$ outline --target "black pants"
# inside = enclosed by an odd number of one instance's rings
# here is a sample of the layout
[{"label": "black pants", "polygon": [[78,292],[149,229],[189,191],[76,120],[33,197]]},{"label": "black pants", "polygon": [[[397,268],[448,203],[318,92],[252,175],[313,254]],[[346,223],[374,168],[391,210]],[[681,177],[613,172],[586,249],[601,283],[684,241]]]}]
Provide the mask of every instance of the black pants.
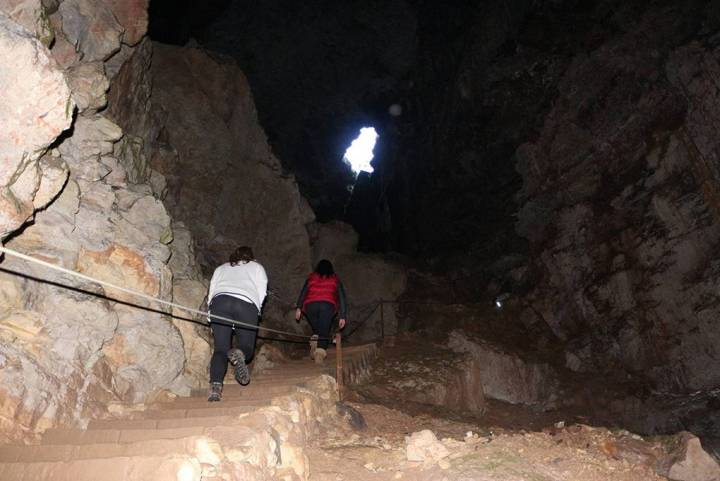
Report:
[{"label": "black pants", "polygon": [[[235,334],[237,347],[244,353],[246,362],[250,362],[254,354],[257,333],[256,329],[238,327],[234,329],[223,320],[210,320],[214,339],[214,350],[210,365],[210,382],[222,382],[226,374],[228,359],[227,355],[232,346],[233,333]],[[258,309],[253,303],[227,295],[218,295],[212,299],[209,313],[253,325],[258,325]]]},{"label": "black pants", "polygon": [[306,314],[311,325],[313,333],[321,338],[318,342],[318,348],[326,349],[329,343],[329,339],[331,326],[335,313],[335,307],[332,303],[320,301],[308,303],[305,308]]}]

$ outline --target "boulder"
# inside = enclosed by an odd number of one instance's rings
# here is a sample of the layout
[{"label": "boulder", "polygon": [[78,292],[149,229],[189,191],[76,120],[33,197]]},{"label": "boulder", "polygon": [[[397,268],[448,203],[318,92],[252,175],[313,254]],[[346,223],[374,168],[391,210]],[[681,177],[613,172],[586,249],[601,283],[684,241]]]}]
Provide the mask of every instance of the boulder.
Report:
[{"label": "boulder", "polygon": [[149,16],[148,12],[149,0],[102,0],[110,10],[119,24],[123,27],[124,31],[122,38],[123,43],[130,46],[134,46],[142,40],[148,28]]},{"label": "boulder", "polygon": [[476,362],[483,391],[487,397],[515,404],[542,405],[549,407],[554,404],[559,386],[557,374],[548,364],[536,363],[525,361],[516,354],[504,351],[500,348],[480,339],[472,339],[463,331],[456,329],[451,332],[448,338],[448,347],[456,352],[468,353]]},{"label": "boulder", "polygon": [[380,359],[374,363],[370,377],[359,383],[358,390],[370,398],[395,403],[401,406],[410,403],[441,407],[454,412],[475,415],[480,415],[484,413],[486,405],[479,363],[468,354],[454,352],[440,345],[430,343],[422,338],[404,336],[395,348],[384,351]]},{"label": "boulder", "polygon": [[77,105],[79,112],[85,112],[87,110],[96,111],[101,109],[106,106],[107,102],[106,93],[109,87],[109,83],[104,71],[104,67],[102,62],[95,62],[91,63],[85,63],[72,67],[67,70],[66,75],[69,84],[73,92],[73,98]]},{"label": "boulder", "polygon": [[75,45],[85,61],[90,62],[106,60],[120,49],[121,40],[124,30],[123,26],[118,23],[112,11],[103,1],[91,0],[64,0],[59,7],[59,14],[62,19],[62,27],[64,34],[71,44]]},{"label": "boulder", "polygon": [[0,124],[4,126],[0,132],[0,186],[9,188],[3,189],[0,198],[0,239],[19,226],[34,212],[33,197],[39,186],[39,177],[36,162],[50,144],[71,125],[74,106],[67,83],[46,48],[29,32],[4,15],[4,7],[0,12],[0,57],[9,68],[0,69],[0,86],[6,100],[0,106]]},{"label": "boulder", "polygon": [[408,461],[428,463],[436,462],[447,457],[450,453],[448,449],[440,442],[432,431],[428,430],[424,430],[413,433],[405,438],[406,448],[406,457]]},{"label": "boulder", "polygon": [[[150,157],[151,167],[166,177],[168,194],[164,201],[174,218],[183,222],[192,233],[196,243],[196,254],[207,277],[220,264],[226,262],[230,253],[239,245],[250,245],[267,272],[273,295],[268,301],[264,316],[265,322],[285,325],[290,320],[286,316],[310,268],[310,249],[306,225],[313,220],[313,214],[300,194],[292,176],[283,172],[279,162],[272,154],[258,120],[247,81],[235,62],[221,57],[211,57],[203,51],[155,44],[152,66],[153,78],[153,95],[152,108],[157,122],[152,131],[163,134],[153,142],[154,150]],[[129,118],[118,113],[118,119]]]},{"label": "boulder", "polygon": [[4,12],[13,20],[23,27],[29,32],[45,46],[49,47],[52,43],[54,39],[54,30],[49,20],[48,13],[41,0],[0,0],[0,11]]},{"label": "boulder", "polygon": [[720,464],[704,450],[699,439],[689,432],[682,432],[677,435],[673,441],[673,446],[666,459],[662,461],[658,472],[663,475],[675,481],[720,481]]}]

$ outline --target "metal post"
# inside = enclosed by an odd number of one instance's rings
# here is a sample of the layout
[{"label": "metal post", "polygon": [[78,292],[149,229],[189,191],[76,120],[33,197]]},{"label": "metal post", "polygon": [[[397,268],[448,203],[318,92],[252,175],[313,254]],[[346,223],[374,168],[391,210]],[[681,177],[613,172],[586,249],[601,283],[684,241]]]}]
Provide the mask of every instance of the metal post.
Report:
[{"label": "metal post", "polygon": [[343,398],[343,370],[342,347],[342,338],[341,333],[337,332],[335,337],[336,351],[336,377],[338,393],[338,398],[341,402]]},{"label": "metal post", "polygon": [[385,329],[384,308],[384,301],[380,300],[380,308],[381,328],[381,339],[384,340],[385,336]]}]

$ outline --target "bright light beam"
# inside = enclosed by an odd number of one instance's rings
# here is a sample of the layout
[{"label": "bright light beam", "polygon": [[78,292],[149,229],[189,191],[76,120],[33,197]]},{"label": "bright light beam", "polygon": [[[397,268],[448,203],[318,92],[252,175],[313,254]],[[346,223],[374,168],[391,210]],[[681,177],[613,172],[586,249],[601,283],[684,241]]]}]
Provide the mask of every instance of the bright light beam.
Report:
[{"label": "bright light beam", "polygon": [[356,174],[361,171],[365,171],[370,173],[374,170],[370,163],[373,158],[373,151],[378,135],[376,131],[373,127],[365,127],[360,129],[360,134],[352,143],[345,153],[344,159],[350,163],[352,169]]}]

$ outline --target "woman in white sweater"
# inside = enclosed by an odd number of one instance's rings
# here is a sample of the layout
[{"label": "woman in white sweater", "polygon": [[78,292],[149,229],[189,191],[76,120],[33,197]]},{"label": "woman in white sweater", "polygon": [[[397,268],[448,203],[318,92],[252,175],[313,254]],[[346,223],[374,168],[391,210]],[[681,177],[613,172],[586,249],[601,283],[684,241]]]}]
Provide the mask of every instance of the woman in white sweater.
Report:
[{"label": "woman in white sweater", "polygon": [[[256,261],[251,248],[244,246],[236,249],[230,257],[229,262],[223,264],[215,270],[210,283],[208,299],[210,314],[257,326],[261,308],[267,292],[267,277],[263,266]],[[210,392],[208,401],[221,401],[223,382],[226,373],[228,359],[235,368],[235,379],[242,385],[246,385],[251,381],[246,363],[252,360],[254,353],[257,329],[238,326],[234,327],[228,321],[210,318],[214,341],[214,350],[210,365]],[[231,350],[233,334],[235,333],[237,348]]]}]

